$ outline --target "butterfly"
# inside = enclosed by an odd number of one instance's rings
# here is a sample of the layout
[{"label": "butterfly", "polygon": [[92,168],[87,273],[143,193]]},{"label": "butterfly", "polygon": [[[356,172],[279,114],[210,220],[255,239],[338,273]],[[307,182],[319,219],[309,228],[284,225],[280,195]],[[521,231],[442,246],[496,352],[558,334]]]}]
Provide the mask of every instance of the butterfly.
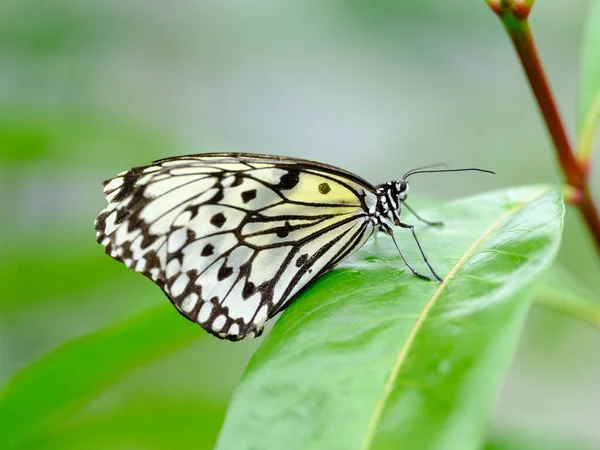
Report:
[{"label": "butterfly", "polygon": [[[149,278],[160,287],[181,314],[217,337],[234,341],[261,335],[266,321],[285,309],[294,299],[303,287],[332,268],[360,248],[377,229],[392,237],[405,264],[416,277],[431,280],[412,268],[395,241],[393,225],[409,229],[429,270],[435,279],[443,281],[430,265],[411,225],[401,222],[403,205],[423,222],[435,225],[442,223],[427,221],[414,213],[405,202],[409,191],[408,176],[418,173],[431,172],[422,168],[407,172],[402,179],[375,186],[357,175],[336,167],[304,159],[247,153],[209,153],[160,159],[147,166],[135,167],[104,182],[104,191],[109,205],[95,219],[96,238],[110,256]],[[448,169],[435,172],[467,170],[487,171],[480,169]]]}]

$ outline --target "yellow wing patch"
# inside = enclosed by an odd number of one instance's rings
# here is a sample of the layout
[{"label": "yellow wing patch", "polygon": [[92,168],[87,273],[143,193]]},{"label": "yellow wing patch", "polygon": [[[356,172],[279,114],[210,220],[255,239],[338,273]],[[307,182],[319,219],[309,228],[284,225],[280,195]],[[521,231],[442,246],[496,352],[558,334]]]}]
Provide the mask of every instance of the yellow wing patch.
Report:
[{"label": "yellow wing patch", "polygon": [[290,191],[284,194],[288,200],[303,202],[342,205],[354,206],[361,207],[360,200],[355,193],[334,179],[310,173],[302,173],[299,178],[299,182],[297,186]]}]

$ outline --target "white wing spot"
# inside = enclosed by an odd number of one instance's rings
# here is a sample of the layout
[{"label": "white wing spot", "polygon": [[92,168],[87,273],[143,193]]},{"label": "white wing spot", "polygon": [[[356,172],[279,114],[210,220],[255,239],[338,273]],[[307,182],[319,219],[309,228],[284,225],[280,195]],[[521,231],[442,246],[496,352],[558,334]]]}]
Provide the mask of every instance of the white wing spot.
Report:
[{"label": "white wing spot", "polygon": [[198,297],[197,293],[193,293],[189,295],[182,301],[181,305],[181,309],[185,312],[187,313],[193,310],[197,303]]},{"label": "white wing spot", "polygon": [[170,289],[171,293],[173,297],[176,297],[182,294],[187,286],[190,280],[187,274],[180,274],[176,281],[173,284]]},{"label": "white wing spot", "polygon": [[268,167],[266,168],[258,169],[249,171],[249,174],[258,179],[267,183],[276,185],[282,180],[280,179],[290,171],[273,167]]},{"label": "white wing spot", "polygon": [[175,226],[184,226],[188,224],[192,217],[192,215],[191,211],[185,211],[177,217],[173,224]]},{"label": "white wing spot", "polygon": [[111,191],[120,187],[123,183],[123,178],[119,177],[115,178],[113,178],[104,188],[104,192]]},{"label": "white wing spot", "polygon": [[213,322],[212,327],[213,332],[218,332],[222,329],[226,322],[226,316],[224,315],[219,315]]},{"label": "white wing spot", "polygon": [[229,330],[229,335],[238,335],[240,331],[239,326],[237,323],[233,323],[235,324],[232,324]]},{"label": "white wing spot", "polygon": [[255,312],[259,306],[262,298],[260,292],[256,292],[252,296],[245,300],[242,299],[243,282],[239,282],[221,306],[229,308],[229,315],[234,319],[241,318],[246,323],[250,323]]},{"label": "white wing spot", "polygon": [[265,322],[267,318],[268,310],[267,305],[263,305],[257,313],[254,320],[256,323],[261,324]]},{"label": "white wing spot", "polygon": [[167,267],[165,273],[167,278],[170,278],[179,272],[180,272],[181,268],[181,264],[179,260],[175,258],[173,258],[167,265]]},{"label": "white wing spot", "polygon": [[113,233],[118,226],[115,222],[117,214],[115,209],[112,213],[105,217],[104,230],[105,235],[109,235]]},{"label": "white wing spot", "polygon": [[142,272],[145,270],[147,262],[146,259],[142,259],[144,258],[137,260],[137,263],[135,267],[135,271]]},{"label": "white wing spot", "polygon": [[173,231],[169,236],[167,247],[170,253],[176,252],[178,250],[187,242],[187,228],[180,228]]},{"label": "white wing spot", "polygon": [[234,175],[228,175],[228,176],[222,179],[221,184],[222,186],[227,188],[231,187],[231,186],[236,179],[236,176]]},{"label": "white wing spot", "polygon": [[150,275],[153,280],[158,280],[160,273],[160,269],[158,268],[154,268],[150,269]]},{"label": "white wing spot", "polygon": [[205,302],[200,309],[197,320],[199,323],[203,323],[207,321],[210,316],[211,313],[213,308],[213,304],[210,302]]}]

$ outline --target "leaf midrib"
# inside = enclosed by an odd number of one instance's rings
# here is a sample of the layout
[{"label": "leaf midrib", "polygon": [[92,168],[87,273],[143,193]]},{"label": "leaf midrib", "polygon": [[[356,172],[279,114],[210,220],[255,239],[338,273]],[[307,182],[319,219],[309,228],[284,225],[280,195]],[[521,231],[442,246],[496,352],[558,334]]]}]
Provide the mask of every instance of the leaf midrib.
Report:
[{"label": "leaf midrib", "polygon": [[415,338],[430,311],[446,286],[475,250],[484,240],[508,218],[527,205],[530,204],[546,194],[547,189],[539,195],[508,210],[503,214],[479,236],[456,263],[427,303],[418,317],[400,351],[392,369],[385,383],[384,388],[370,419],[364,441],[361,449],[366,450],[371,447],[379,421],[388,398],[392,390],[397,377]]}]

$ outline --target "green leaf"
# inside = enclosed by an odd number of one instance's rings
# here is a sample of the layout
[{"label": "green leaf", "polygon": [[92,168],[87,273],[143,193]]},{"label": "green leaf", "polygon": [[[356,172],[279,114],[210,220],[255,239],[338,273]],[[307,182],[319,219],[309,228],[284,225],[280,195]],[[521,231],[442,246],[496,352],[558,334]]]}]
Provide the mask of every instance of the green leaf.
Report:
[{"label": "green leaf", "polygon": [[225,408],[197,398],[182,398],[162,397],[156,394],[142,397],[127,397],[124,402],[88,414],[84,417],[57,424],[35,440],[28,443],[33,448],[56,449],[74,449],[99,450],[119,448],[136,448],[148,450],[177,449],[192,447],[197,450],[214,448],[218,431],[223,419]]},{"label": "green leaf", "polygon": [[[109,263],[102,249],[88,233],[85,240],[78,238],[71,238],[68,244],[61,240],[49,240],[43,243],[41,239],[33,242],[23,242],[24,239],[16,241],[19,245],[3,249],[4,258],[0,259],[0,284],[6,287],[0,299],[0,310],[23,308],[30,308],[31,305],[74,293],[80,293],[111,280],[129,278],[131,274],[119,265]],[[32,274],[35,274],[36,283],[31,283]],[[26,303],[22,302],[24,298],[28,299]]]},{"label": "green leaf", "polygon": [[536,433],[538,434],[519,432],[510,432],[499,435],[495,435],[488,440],[482,450],[576,450],[590,450],[596,446],[587,445],[565,437],[555,436],[550,437],[547,433]]},{"label": "green leaf", "polygon": [[580,157],[585,161],[589,160],[593,147],[595,135],[600,118],[600,0],[596,0],[591,6],[583,42],[578,113],[579,151]]},{"label": "green leaf", "polygon": [[536,297],[536,303],[585,322],[595,327],[600,331],[600,295],[591,292],[577,280],[565,268],[554,265],[548,275],[538,289]]},{"label": "green leaf", "polygon": [[68,413],[78,408],[112,382],[138,367],[183,347],[204,334],[194,325],[184,320],[175,313],[170,305],[165,305],[135,317],[117,326],[71,341],[52,352],[15,375],[0,393],[0,440],[6,448],[12,448],[11,444],[22,443],[35,438],[38,434]]},{"label": "green leaf", "polygon": [[[428,218],[444,219],[445,227],[424,227],[416,231],[432,263],[446,279],[442,284],[416,279],[406,270],[389,239],[383,234],[372,240],[344,265],[313,284],[281,317],[250,362],[230,406],[216,447],[222,449],[262,448],[268,441],[270,448],[364,448],[402,448],[466,450],[480,448],[484,440],[489,414],[503,373],[512,357],[536,281],[555,256],[560,242],[564,207],[559,189],[537,186],[490,193],[453,202],[427,214]],[[399,229],[396,234],[402,249],[415,249],[409,233]],[[425,270],[416,250],[405,252],[419,270]]]}]

